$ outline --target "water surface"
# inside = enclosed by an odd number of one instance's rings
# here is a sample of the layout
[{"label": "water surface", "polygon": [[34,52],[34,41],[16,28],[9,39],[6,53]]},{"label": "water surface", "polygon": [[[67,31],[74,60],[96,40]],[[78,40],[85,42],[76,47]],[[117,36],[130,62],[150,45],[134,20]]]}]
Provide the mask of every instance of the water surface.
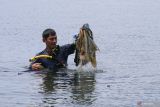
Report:
[{"label": "water surface", "polygon": [[[160,7],[160,2],[156,0],[95,0],[83,0],[79,1],[75,0],[16,0],[12,1],[8,0],[0,0],[0,49],[1,53],[0,60],[0,104],[4,107],[53,107],[87,107],[85,106],[95,107],[99,106],[104,107],[136,107],[138,101],[147,102],[160,102],[160,55],[160,17],[159,13]],[[86,71],[78,73],[74,73],[76,68],[73,61],[74,55],[70,55],[68,62],[68,70],[63,70],[57,73],[49,73],[45,74],[30,72],[23,72],[29,64],[28,59],[46,47],[42,42],[41,37],[42,31],[47,28],[53,28],[57,31],[58,37],[58,44],[62,45],[73,42],[72,35],[77,34],[80,27],[85,23],[89,23],[94,34],[95,40],[101,51],[97,53],[97,58],[98,64],[96,72],[90,71],[91,72]]]}]

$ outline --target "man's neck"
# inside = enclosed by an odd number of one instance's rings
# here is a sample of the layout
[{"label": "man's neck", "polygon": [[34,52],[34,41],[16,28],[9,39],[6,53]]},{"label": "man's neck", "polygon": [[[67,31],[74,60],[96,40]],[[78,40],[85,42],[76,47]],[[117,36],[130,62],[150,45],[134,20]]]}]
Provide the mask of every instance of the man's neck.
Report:
[{"label": "man's neck", "polygon": [[[46,47],[46,50],[49,55],[52,55],[53,53],[54,48],[50,48]],[[55,48],[56,48],[56,47],[55,46]]]}]

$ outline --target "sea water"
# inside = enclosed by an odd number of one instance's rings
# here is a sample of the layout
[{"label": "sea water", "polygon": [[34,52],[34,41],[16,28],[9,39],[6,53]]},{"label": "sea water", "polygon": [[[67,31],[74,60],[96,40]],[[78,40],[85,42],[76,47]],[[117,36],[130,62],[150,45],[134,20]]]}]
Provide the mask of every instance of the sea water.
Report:
[{"label": "sea water", "polygon": [[[83,107],[133,107],[140,106],[137,104],[148,105],[146,104],[155,105],[153,104],[159,105],[160,97],[160,40],[160,16],[159,12],[160,8],[160,2],[156,0],[78,0],[0,0],[0,53],[1,51],[0,60],[0,105],[4,107]],[[73,42],[72,35],[79,33],[80,26],[88,22],[94,35],[94,39],[100,50],[97,54],[97,70],[94,72],[91,71],[87,72],[76,72],[77,67],[75,66],[74,59],[74,55],[70,55],[68,61],[68,69],[55,73],[48,73],[44,74],[32,72],[22,72],[26,71],[29,64],[29,59],[46,47],[42,40],[41,36],[44,29],[48,28],[52,28],[57,31],[58,41],[59,45],[67,44]]]}]

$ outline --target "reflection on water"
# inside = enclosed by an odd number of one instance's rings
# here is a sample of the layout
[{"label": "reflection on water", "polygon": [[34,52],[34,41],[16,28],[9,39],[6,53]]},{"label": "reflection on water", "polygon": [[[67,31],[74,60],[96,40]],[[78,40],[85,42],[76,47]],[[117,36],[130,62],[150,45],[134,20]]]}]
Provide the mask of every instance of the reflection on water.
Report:
[{"label": "reflection on water", "polygon": [[74,80],[72,86],[72,94],[73,94],[72,98],[75,104],[76,103],[85,104],[85,103],[89,104],[93,102],[95,99],[95,95],[94,97],[93,92],[95,88],[94,85],[95,87],[95,74],[91,72],[85,72],[85,73],[78,72],[74,74]]},{"label": "reflection on water", "polygon": [[[75,103],[79,105],[88,105],[92,104],[93,101],[97,99],[93,93],[95,84],[95,74],[91,72],[80,72],[64,70],[60,70],[62,71],[54,72],[50,72],[42,74],[38,74],[42,77],[42,83],[40,84],[41,90],[39,93],[40,93],[43,95],[42,104],[41,102],[40,106],[48,106],[62,105],[69,106],[75,104]],[[66,97],[69,96],[71,97]]]},{"label": "reflection on water", "polygon": [[65,72],[46,72],[48,73],[41,74],[43,81],[42,85],[41,83],[41,88],[43,89],[44,93],[51,93],[57,89],[63,88],[61,86],[61,85],[70,84],[70,82],[69,77],[67,80],[67,73]]}]

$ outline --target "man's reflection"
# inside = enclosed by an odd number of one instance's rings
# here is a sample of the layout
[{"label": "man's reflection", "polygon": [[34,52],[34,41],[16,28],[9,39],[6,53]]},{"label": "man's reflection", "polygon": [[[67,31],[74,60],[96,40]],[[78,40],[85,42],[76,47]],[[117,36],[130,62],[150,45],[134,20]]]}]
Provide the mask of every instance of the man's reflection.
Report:
[{"label": "man's reflection", "polygon": [[48,104],[52,103],[54,107],[55,104],[59,104],[59,100],[61,100],[61,102],[71,104],[83,104],[87,105],[90,104],[96,99],[94,94],[93,92],[95,88],[95,74],[90,72],[74,73],[77,71],[75,71],[70,74],[69,75],[68,71],[59,71],[55,73],[48,73],[44,74],[43,78],[43,81],[41,85],[42,93],[44,98],[42,99],[43,103]]},{"label": "man's reflection", "polygon": [[44,73],[43,82],[41,85],[42,89],[43,89],[44,93],[49,93],[54,91],[55,90],[54,86],[54,82],[56,74],[57,73],[46,73],[45,75]]},{"label": "man's reflection", "polygon": [[70,80],[68,79],[67,78],[67,73],[63,71],[59,72],[57,71],[55,72],[48,72],[44,74],[42,80],[43,78],[43,83],[41,85],[42,90],[43,88],[44,93],[50,93],[54,92],[54,91],[62,88],[64,84],[65,85],[68,84],[69,85],[70,84]]}]

